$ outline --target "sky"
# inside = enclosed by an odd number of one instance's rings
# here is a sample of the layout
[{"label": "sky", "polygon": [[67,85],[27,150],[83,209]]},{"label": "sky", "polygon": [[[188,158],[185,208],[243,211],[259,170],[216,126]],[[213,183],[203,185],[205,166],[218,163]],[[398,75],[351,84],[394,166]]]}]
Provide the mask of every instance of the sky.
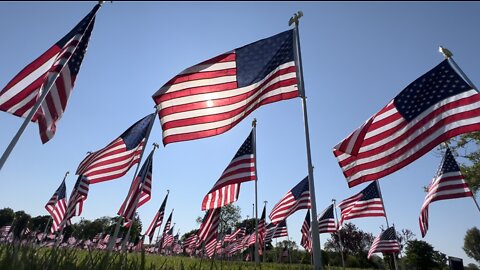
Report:
[{"label": "sky", "polygon": [[[152,96],[164,83],[186,68],[220,54],[289,29],[288,21],[296,11],[305,13],[300,22],[300,37],[315,184],[317,212],[321,213],[335,198],[338,202],[359,192],[368,184],[349,188],[331,149],[383,107],[407,85],[443,60],[437,48],[441,45],[453,52],[455,60],[474,84],[480,83],[479,62],[480,38],[472,31],[478,23],[480,2],[169,2],[119,2],[105,3],[98,13],[87,51],[65,113],[58,124],[55,137],[45,145],[41,144],[37,124],[29,124],[0,173],[0,208],[9,207],[27,212],[33,216],[48,214],[44,207],[69,170],[66,184],[69,195],[76,179],[74,172],[88,151],[99,150],[116,138],[135,122],[155,110]],[[307,175],[305,136],[301,99],[297,98],[266,105],[257,109],[231,130],[218,136],[197,140],[170,144],[157,150],[154,157],[152,199],[138,210],[145,231],[169,189],[166,215],[174,208],[173,221],[182,234],[198,227],[195,218],[202,215],[201,202],[250,132],[252,119],[257,118],[257,152],[259,217],[265,200],[268,214],[283,195]],[[0,84],[1,89],[24,67],[44,52],[67,33],[92,9],[96,2],[0,2]],[[397,230],[409,229],[421,240],[418,218],[425,195],[423,189],[431,180],[441,160],[441,152],[435,149],[406,167],[381,179],[380,184],[389,223],[395,225]],[[424,240],[446,255],[463,258],[465,265],[475,262],[462,251],[465,230],[479,225],[480,214],[471,198],[435,202],[430,207],[429,230]],[[134,167],[122,178],[90,186],[82,217],[91,220],[104,216],[114,216],[125,198],[134,173]],[[22,123],[22,119],[3,112],[0,116],[0,152],[4,151]],[[254,198],[254,182],[242,183],[239,199],[235,204],[241,207],[242,218],[251,217]],[[386,227],[384,217],[352,219],[357,228],[377,236],[381,226]],[[291,238],[300,245],[300,228],[307,211],[302,210],[289,217],[287,222]],[[153,141],[162,144],[161,128],[157,117],[146,150],[151,151]],[[321,234],[320,238],[322,247],[329,235]]]}]

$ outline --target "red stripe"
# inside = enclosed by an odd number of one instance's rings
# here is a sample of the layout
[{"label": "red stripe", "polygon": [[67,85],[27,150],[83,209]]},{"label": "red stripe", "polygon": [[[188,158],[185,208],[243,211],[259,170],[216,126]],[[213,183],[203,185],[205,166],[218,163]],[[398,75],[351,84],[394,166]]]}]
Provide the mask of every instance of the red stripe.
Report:
[{"label": "red stripe", "polygon": [[[448,124],[457,122],[458,121],[472,118],[480,115],[480,109],[472,111],[461,112],[451,116],[447,117],[433,125],[428,131],[424,131],[418,136],[403,147],[383,158],[356,166],[351,169],[345,171],[346,176],[351,176],[356,172],[364,170],[367,168],[373,168],[386,163],[391,160],[401,156],[406,152],[416,146],[433,133]],[[416,125],[400,136],[392,141],[377,148],[359,154],[356,159],[368,158],[369,157],[381,153],[380,151],[388,150],[397,146],[404,141],[409,136],[414,133],[419,133],[420,127]],[[424,119],[422,125],[431,120],[429,116],[428,119]],[[342,164],[348,164],[342,161]],[[442,133],[440,137],[444,136]]]},{"label": "red stripe", "polygon": [[[375,180],[381,178],[402,168],[409,164],[429,151],[439,144],[451,138],[461,134],[466,133],[472,132],[480,130],[480,123],[475,124],[463,126],[456,128],[444,133],[422,148],[415,152],[415,154],[396,164],[389,168],[383,170],[377,173],[368,174],[362,177],[355,180],[350,181],[348,184],[349,187],[352,187],[362,183]],[[347,177],[345,173],[343,174]]]}]

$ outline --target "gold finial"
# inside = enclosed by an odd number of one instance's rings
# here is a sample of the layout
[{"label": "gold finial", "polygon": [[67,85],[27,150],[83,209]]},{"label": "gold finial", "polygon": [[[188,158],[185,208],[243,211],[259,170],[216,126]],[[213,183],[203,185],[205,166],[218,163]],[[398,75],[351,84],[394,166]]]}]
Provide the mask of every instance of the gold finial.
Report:
[{"label": "gold finial", "polygon": [[254,120],[252,122],[252,127],[256,127],[257,121],[255,117]]},{"label": "gold finial", "polygon": [[446,59],[447,59],[453,56],[453,53],[447,49],[441,46],[439,46],[439,52],[443,54],[445,58]]},{"label": "gold finial", "polygon": [[303,16],[303,12],[301,11],[299,11],[293,15],[290,19],[289,22],[289,26],[291,26],[294,22],[297,26],[298,24],[299,19]]}]

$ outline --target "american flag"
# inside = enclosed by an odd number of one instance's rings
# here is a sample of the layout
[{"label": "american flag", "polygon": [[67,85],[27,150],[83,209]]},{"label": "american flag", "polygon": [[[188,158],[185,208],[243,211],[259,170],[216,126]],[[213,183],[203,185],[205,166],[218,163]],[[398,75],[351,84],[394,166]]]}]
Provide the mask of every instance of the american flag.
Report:
[{"label": "american flag", "polygon": [[81,174],[77,179],[77,180],[71,194],[70,199],[68,202],[66,213],[63,221],[61,226],[64,226],[64,224],[71,225],[71,219],[75,216],[80,216],[82,212],[83,208],[83,202],[87,199],[89,188],[89,183],[87,179]]},{"label": "american flag", "polygon": [[280,222],[285,219],[296,211],[303,209],[308,209],[311,207],[309,185],[308,180],[308,176],[301,181],[292,189],[284,195],[282,199],[275,205],[270,214],[269,217],[274,224]]},{"label": "american flag", "polygon": [[151,197],[152,177],[152,172],[153,156],[155,149],[155,147],[150,153],[141,168],[131,185],[129,192],[117,214],[124,217],[127,222],[133,220],[136,210],[144,204],[149,201]]},{"label": "american flag", "polygon": [[66,191],[65,178],[45,206],[46,210],[49,212],[52,217],[52,225],[50,230],[52,234],[53,233],[60,229],[60,225],[65,215],[67,207]]},{"label": "american flag", "polygon": [[198,238],[197,234],[191,234],[184,242],[184,246],[185,248],[196,249],[197,246]]},{"label": "american flag", "polygon": [[7,112],[20,117],[27,117],[37,101],[41,97],[42,92],[50,90],[41,104],[40,108],[36,111],[32,119],[33,122],[38,122],[40,135],[43,144],[47,142],[54,136],[56,129],[56,125],[62,116],[65,110],[88,45],[91,33],[93,29],[96,13],[101,6],[97,4],[71,31],[40,56],[28,65],[11,80],[0,93],[0,110]]},{"label": "american flag", "polygon": [[238,150],[233,158],[213,187],[205,197],[202,202],[202,210],[217,208],[231,203],[237,200],[240,189],[240,183],[248,181],[256,180],[255,171],[255,158],[254,154],[255,144],[253,129],[249,135]]},{"label": "american flag", "polygon": [[265,238],[266,232],[266,205],[264,205],[264,206],[260,220],[258,222],[258,228],[259,248],[264,245],[263,244]]},{"label": "american flag", "polygon": [[325,209],[318,219],[319,231],[319,233],[333,233],[337,231],[334,217],[333,208],[333,204],[332,204],[326,209]]},{"label": "american flag", "polygon": [[337,158],[350,188],[366,181],[373,181],[390,174],[400,169],[414,161],[442,142],[461,134],[480,130],[480,94],[459,75],[452,66],[449,60],[445,60],[410,84],[382,109],[368,120],[358,129],[334,147],[334,154]]},{"label": "american flag", "polygon": [[288,230],[286,222],[286,220],[284,220],[279,223],[276,224],[276,228],[274,233],[272,237],[273,238],[277,238],[284,237],[288,236]]},{"label": "american flag", "polygon": [[310,252],[312,249],[312,238],[310,230],[310,212],[308,209],[307,212],[303,225],[302,223],[301,234],[302,234],[301,241],[300,243],[302,247],[304,247],[307,252]]},{"label": "american flag", "polygon": [[264,242],[267,243],[272,241],[273,237],[274,234],[276,229],[276,225],[271,223],[269,223],[266,227],[266,232]]},{"label": "american flag", "polygon": [[164,248],[164,249],[171,246],[173,244],[174,240],[173,231],[174,227],[172,227],[164,234],[163,239],[162,248]]},{"label": "american flag", "polygon": [[163,247],[163,242],[166,234],[167,234],[171,227],[171,221],[174,209],[173,208],[167,220],[163,231],[162,238],[161,237],[159,248]]},{"label": "american flag", "polygon": [[233,242],[238,238],[243,237],[243,236],[245,233],[245,227],[240,227],[233,233],[225,236],[224,238],[224,242]]},{"label": "american flag", "polygon": [[395,230],[393,226],[384,231],[378,236],[375,238],[369,251],[368,254],[367,258],[370,258],[372,254],[377,252],[390,253],[398,253],[400,250],[400,246],[397,240]]},{"label": "american flag", "polygon": [[447,146],[446,152],[434,178],[429,186],[427,195],[422,206],[419,221],[422,237],[425,237],[428,229],[428,214],[429,204],[435,201],[467,197],[473,197],[473,194],[465,180],[456,161],[449,148]]},{"label": "american flag", "polygon": [[145,234],[149,236],[149,242],[150,244],[154,236],[155,229],[160,227],[163,221],[164,214],[167,200],[168,199],[168,195],[169,193],[168,192],[162,203],[159,209],[151,223],[148,228]]},{"label": "american flag", "polygon": [[205,246],[205,252],[206,252],[208,257],[211,258],[212,258],[216,250],[217,244],[217,240],[216,238],[212,238]]},{"label": "american flag", "polygon": [[377,182],[373,182],[367,186],[367,187],[357,194],[342,201],[337,205],[341,210],[341,217],[339,226],[343,225],[344,221],[356,218],[367,217],[377,217],[386,215],[383,206],[383,202],[377,187]]},{"label": "american flag", "polygon": [[218,234],[217,230],[219,225],[219,219],[221,210],[220,209],[222,208],[217,208],[215,209],[207,210],[201,224],[198,232],[197,233],[199,239],[199,243],[209,243],[212,239],[216,239]]},{"label": "american flag", "polygon": [[76,175],[85,175],[91,184],[93,184],[118,178],[126,174],[131,167],[140,161],[140,156],[142,152],[148,131],[150,127],[153,123],[155,118],[155,112],[138,121],[128,129],[119,137],[113,141],[104,148],[95,152],[91,153],[82,161],[77,169]]},{"label": "american flag", "polygon": [[160,110],[159,115],[163,132],[163,141],[165,145],[169,143],[203,138],[218,135],[228,131],[257,108],[263,105],[283,100],[294,98],[299,96],[293,50],[293,30],[289,30],[233,50],[210,59],[186,69],[162,86],[152,97]]}]

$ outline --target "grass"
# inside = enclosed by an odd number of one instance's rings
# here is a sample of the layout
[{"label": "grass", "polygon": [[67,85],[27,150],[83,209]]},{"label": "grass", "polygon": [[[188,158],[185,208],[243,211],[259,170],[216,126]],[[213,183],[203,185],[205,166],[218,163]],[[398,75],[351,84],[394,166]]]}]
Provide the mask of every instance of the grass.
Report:
[{"label": "grass", "polygon": [[[202,269],[229,270],[244,270],[253,269],[272,270],[276,269],[283,270],[296,270],[311,269],[311,265],[302,265],[269,263],[261,264],[261,266],[256,268],[252,262],[232,261],[214,260],[176,256],[164,256],[139,253],[122,254],[117,252],[113,253],[109,253],[105,251],[92,250],[82,250],[70,248],[41,248],[31,245],[9,244],[0,244],[0,269],[5,270],[70,270],[81,270],[86,269],[97,270],[152,270],[156,269],[169,270],[198,270]],[[331,270],[341,269],[342,268],[325,268]],[[353,270],[353,268],[347,268],[347,270]]]}]

